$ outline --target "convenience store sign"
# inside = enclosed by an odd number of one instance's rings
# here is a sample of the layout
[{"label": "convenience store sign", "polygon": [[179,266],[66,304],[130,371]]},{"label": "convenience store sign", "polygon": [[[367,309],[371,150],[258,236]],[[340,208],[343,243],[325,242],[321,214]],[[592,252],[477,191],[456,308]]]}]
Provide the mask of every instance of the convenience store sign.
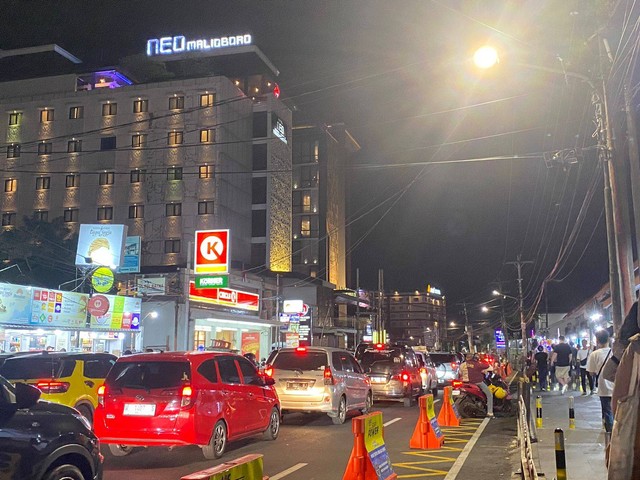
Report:
[{"label": "convenience store sign", "polygon": [[211,289],[209,288],[196,288],[195,282],[191,281],[189,287],[189,300],[194,301],[218,305],[247,310],[255,311],[259,311],[259,294],[250,293],[228,288]]}]

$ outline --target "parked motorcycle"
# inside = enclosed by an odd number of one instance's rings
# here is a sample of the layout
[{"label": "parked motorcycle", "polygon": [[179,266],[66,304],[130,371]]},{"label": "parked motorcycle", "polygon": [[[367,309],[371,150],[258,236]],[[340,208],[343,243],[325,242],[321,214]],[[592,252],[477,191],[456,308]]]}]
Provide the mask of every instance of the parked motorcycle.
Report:
[{"label": "parked motorcycle", "polygon": [[[460,414],[463,418],[483,417],[487,415],[487,399],[484,392],[475,384],[456,380],[452,383],[455,400],[455,404]],[[488,385],[489,389],[493,394],[493,407],[494,413],[510,414],[514,411],[512,397],[509,391],[509,386],[504,382],[500,376],[494,373],[491,373],[486,376],[485,381]]]}]

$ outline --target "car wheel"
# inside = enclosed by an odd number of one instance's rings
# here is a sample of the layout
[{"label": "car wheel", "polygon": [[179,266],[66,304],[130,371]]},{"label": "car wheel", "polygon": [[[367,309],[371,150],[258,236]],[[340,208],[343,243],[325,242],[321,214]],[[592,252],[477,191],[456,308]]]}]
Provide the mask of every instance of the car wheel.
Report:
[{"label": "car wheel", "polygon": [[373,401],[372,394],[368,392],[365,402],[365,407],[359,411],[363,414],[363,415],[369,413],[372,409],[373,405]]},{"label": "car wheel", "polygon": [[93,412],[92,408],[85,404],[81,404],[75,407],[78,412],[84,417],[88,420],[89,424],[93,425]]},{"label": "car wheel", "polygon": [[121,457],[129,455],[133,450],[133,447],[129,445],[113,444],[108,444],[109,450],[112,455],[116,457]]},{"label": "car wheel", "polygon": [[266,440],[274,440],[278,437],[280,425],[281,418],[280,413],[276,407],[273,407],[271,411],[270,417],[269,424],[267,428],[263,433],[263,438]]},{"label": "car wheel", "polygon": [[74,465],[66,464],[58,466],[51,470],[47,472],[43,478],[43,480],[84,480],[84,477],[81,471]]},{"label": "car wheel", "polygon": [[202,451],[205,458],[209,460],[221,458],[225,451],[227,444],[227,429],[225,424],[221,419],[215,425],[209,444],[202,447]]},{"label": "car wheel", "polygon": [[346,397],[342,396],[339,403],[337,415],[334,417],[332,417],[332,422],[337,425],[343,424],[346,420],[347,408]]}]

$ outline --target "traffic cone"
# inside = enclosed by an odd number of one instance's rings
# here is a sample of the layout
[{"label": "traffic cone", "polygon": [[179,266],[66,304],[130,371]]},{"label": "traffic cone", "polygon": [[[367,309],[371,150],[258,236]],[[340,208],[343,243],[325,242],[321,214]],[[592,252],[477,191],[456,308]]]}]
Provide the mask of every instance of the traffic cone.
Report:
[{"label": "traffic cone", "polygon": [[[354,443],[347,467],[343,476],[343,480],[397,480],[397,475],[392,470],[391,463],[385,450],[382,432],[382,412],[371,412],[373,413],[352,418],[352,431],[354,435]],[[365,442],[365,437],[368,437],[376,457],[376,464],[380,472],[378,473],[371,460],[370,451],[368,451]],[[369,421],[369,430],[375,430],[374,432],[368,431],[365,425]]]},{"label": "traffic cone", "polygon": [[451,386],[444,387],[444,394],[443,403],[438,416],[437,421],[440,426],[447,426],[458,427],[460,424],[460,418],[454,403]]},{"label": "traffic cone", "polygon": [[439,426],[438,421],[435,416],[433,404],[433,394],[424,395],[419,398],[419,417],[417,423],[410,441],[410,448],[423,449],[437,449],[441,448],[444,442],[444,436]]}]

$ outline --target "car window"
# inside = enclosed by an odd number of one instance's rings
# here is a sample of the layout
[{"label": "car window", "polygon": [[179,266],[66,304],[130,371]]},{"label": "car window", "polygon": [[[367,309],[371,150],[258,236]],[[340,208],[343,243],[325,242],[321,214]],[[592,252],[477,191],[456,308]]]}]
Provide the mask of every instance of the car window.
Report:
[{"label": "car window", "polygon": [[275,357],[272,365],[276,369],[309,371],[316,370],[323,370],[328,363],[327,360],[327,356],[325,352],[315,351],[298,352],[296,351],[280,351]]},{"label": "car window", "polygon": [[242,383],[249,385],[261,385],[262,383],[260,376],[254,364],[253,364],[247,359],[241,357],[236,359],[240,368],[242,375],[243,379]]},{"label": "car window", "polygon": [[0,379],[0,407],[15,404],[16,402],[15,394],[15,390],[13,386],[7,381],[3,379]]},{"label": "car window", "polygon": [[197,371],[207,380],[212,383],[218,383],[218,376],[216,368],[214,359],[210,359],[205,361],[199,366]]},{"label": "car window", "polygon": [[343,360],[344,355],[339,352],[333,352],[331,353],[332,357],[332,361],[334,370],[339,371],[350,371],[351,369],[346,361]]},{"label": "car window", "polygon": [[348,361],[351,366],[351,371],[358,373],[364,373],[361,366],[353,356],[349,354],[347,354],[343,360],[343,362]]},{"label": "car window", "polygon": [[388,349],[386,350],[368,350],[363,353],[360,362],[363,368],[367,369],[367,368],[375,363],[381,362],[397,364],[404,364],[404,358],[400,349]]},{"label": "car window", "polygon": [[0,375],[9,380],[22,379],[55,378],[66,377],[71,375],[75,366],[75,360],[69,359],[54,358],[44,356],[42,357],[16,357],[7,359],[4,364],[0,367]]},{"label": "car window", "polygon": [[99,359],[88,359],[84,360],[84,366],[83,373],[85,377],[90,378],[98,379],[102,378],[106,378],[109,371],[115,362],[116,361],[112,359],[108,359],[103,358]]},{"label": "car window", "polygon": [[178,387],[190,381],[190,364],[187,362],[163,362],[156,361],[152,362],[116,362],[107,377],[106,383],[113,387],[142,389],[146,390]]},{"label": "car window", "polygon": [[453,362],[457,362],[457,358],[456,355],[452,354],[431,354],[431,358],[435,365],[438,366],[443,364],[447,364]]},{"label": "car window", "polygon": [[222,356],[217,358],[217,362],[221,380],[223,383],[232,384],[236,384],[240,383],[240,376],[238,370],[236,366],[234,357],[226,357]]}]

